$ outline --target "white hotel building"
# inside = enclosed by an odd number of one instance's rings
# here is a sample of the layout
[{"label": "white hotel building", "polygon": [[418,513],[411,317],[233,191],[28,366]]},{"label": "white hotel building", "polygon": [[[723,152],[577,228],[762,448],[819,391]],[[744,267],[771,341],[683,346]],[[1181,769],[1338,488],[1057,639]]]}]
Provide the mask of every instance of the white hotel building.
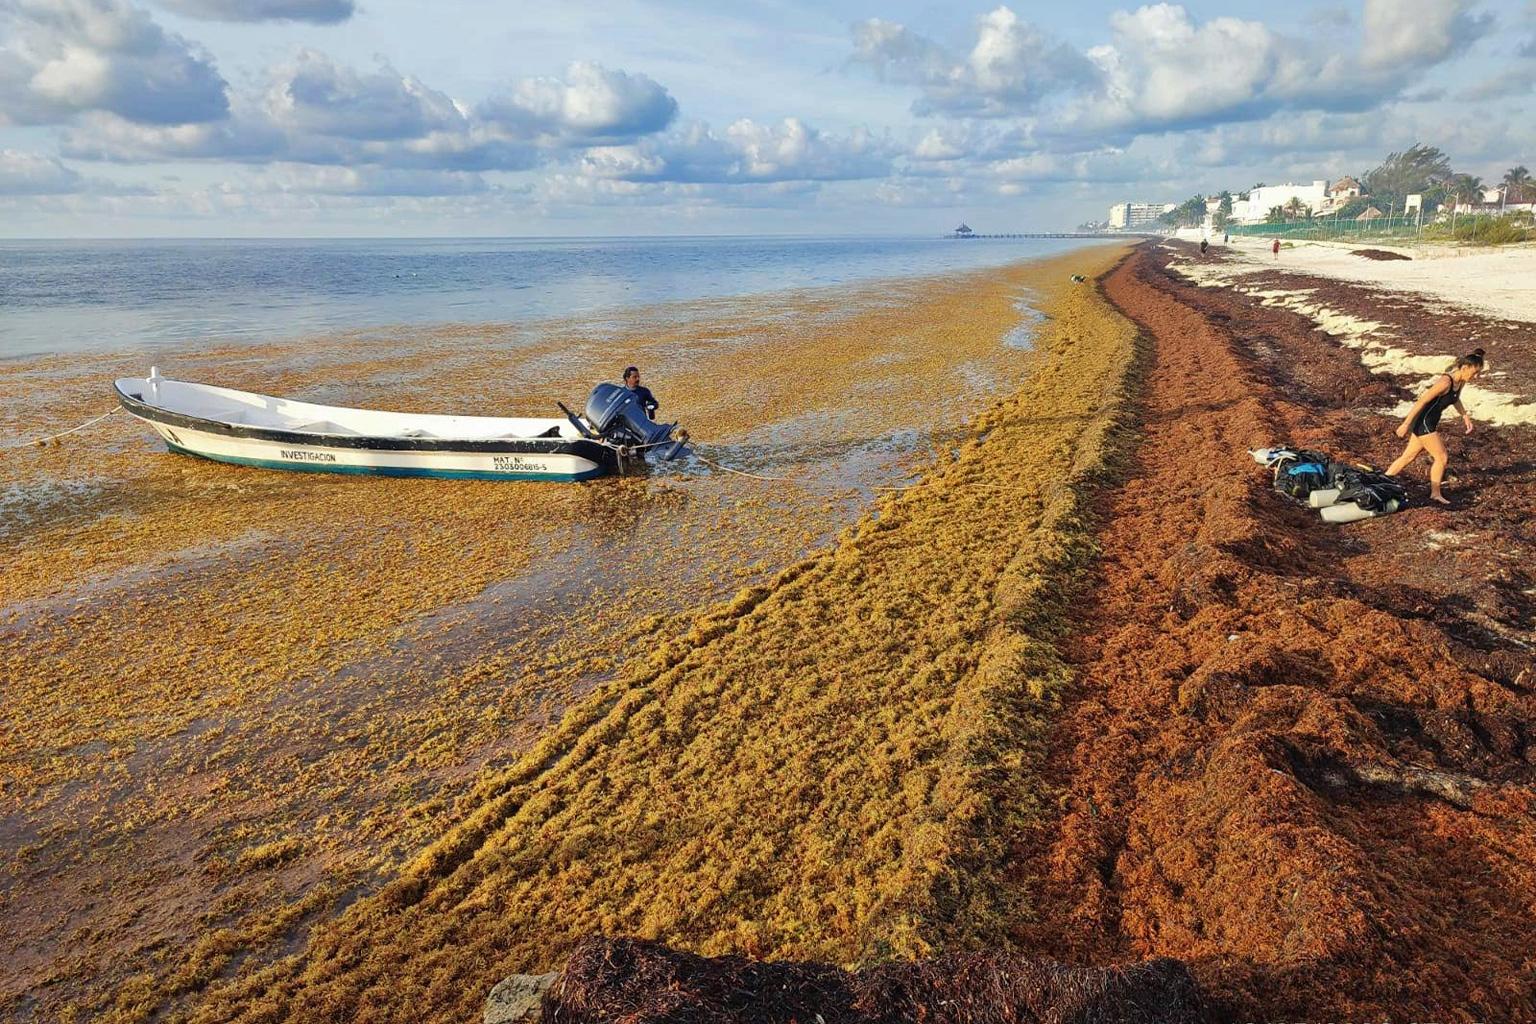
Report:
[{"label": "white hotel building", "polygon": [[1295,198],[1315,213],[1323,212],[1327,201],[1327,181],[1315,180],[1308,185],[1290,183],[1256,188],[1251,191],[1248,200],[1234,199],[1231,220],[1237,223],[1263,223],[1273,207],[1285,207]]},{"label": "white hotel building", "polygon": [[1154,225],[1163,214],[1176,208],[1176,204],[1165,204],[1126,202],[1113,205],[1110,209],[1108,223],[1111,230],[1133,230]]}]

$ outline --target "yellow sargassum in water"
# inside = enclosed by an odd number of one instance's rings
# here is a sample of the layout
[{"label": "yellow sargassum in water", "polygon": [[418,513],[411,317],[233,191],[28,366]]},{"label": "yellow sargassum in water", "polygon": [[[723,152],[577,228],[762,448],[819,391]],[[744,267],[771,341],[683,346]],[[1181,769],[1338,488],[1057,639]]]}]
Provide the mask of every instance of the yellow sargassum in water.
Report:
[{"label": "yellow sargassum in water", "polygon": [[316,929],[303,953],[234,983],[208,990],[190,1010],[193,1019],[469,1021],[491,985],[507,972],[551,970],[577,937],[593,931],[644,935],[700,951],[855,962],[981,944],[1000,934],[1002,918],[1028,909],[1003,905],[996,880],[1005,840],[1036,811],[1040,736],[1069,674],[1052,646],[1068,584],[1090,554],[1084,496],[1107,454],[1132,367],[1135,331],[1087,285],[1068,284],[1071,269],[1100,270],[1113,256],[1099,253],[1094,267],[1048,263],[1037,359],[1020,392],[977,417],[960,448],[910,488],[887,497],[833,546],[698,617],[689,635],[655,650],[577,707],[513,768],[480,786],[464,822],[419,856],[383,891]]}]

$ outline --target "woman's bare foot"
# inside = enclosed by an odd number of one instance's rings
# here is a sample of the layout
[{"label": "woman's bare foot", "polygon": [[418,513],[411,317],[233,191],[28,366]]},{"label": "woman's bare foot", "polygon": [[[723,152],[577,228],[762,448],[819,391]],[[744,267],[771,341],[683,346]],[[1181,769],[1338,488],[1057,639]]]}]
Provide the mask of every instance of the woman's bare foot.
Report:
[{"label": "woman's bare foot", "polygon": [[1441,494],[1431,494],[1430,496],[1431,500],[1443,505],[1450,506],[1451,502]]}]

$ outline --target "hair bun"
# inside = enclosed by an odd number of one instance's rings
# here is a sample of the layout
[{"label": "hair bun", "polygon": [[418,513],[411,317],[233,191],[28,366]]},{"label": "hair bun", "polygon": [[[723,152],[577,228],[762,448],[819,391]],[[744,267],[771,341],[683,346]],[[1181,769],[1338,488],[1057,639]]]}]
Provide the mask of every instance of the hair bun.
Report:
[{"label": "hair bun", "polygon": [[1485,355],[1485,350],[1480,347],[1474,350],[1472,354],[1481,357]]}]

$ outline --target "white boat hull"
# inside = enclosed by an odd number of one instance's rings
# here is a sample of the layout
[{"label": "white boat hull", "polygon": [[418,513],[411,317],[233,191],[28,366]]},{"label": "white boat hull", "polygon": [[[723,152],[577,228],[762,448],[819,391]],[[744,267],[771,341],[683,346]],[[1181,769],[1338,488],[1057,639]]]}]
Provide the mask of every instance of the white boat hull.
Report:
[{"label": "white boat hull", "polygon": [[160,378],[118,380],[118,400],[131,414],[149,424],[173,452],[239,465],[294,471],[489,480],[584,480],[624,470],[622,450],[601,440],[579,437],[567,421],[401,414],[320,406]]},{"label": "white boat hull", "polygon": [[222,436],[187,428],[151,423],[171,451],[238,465],[294,471],[495,480],[517,479],[570,481],[588,479],[606,474],[608,470],[588,459],[557,453],[487,453],[423,452],[337,448],[305,443],[286,443]]}]

